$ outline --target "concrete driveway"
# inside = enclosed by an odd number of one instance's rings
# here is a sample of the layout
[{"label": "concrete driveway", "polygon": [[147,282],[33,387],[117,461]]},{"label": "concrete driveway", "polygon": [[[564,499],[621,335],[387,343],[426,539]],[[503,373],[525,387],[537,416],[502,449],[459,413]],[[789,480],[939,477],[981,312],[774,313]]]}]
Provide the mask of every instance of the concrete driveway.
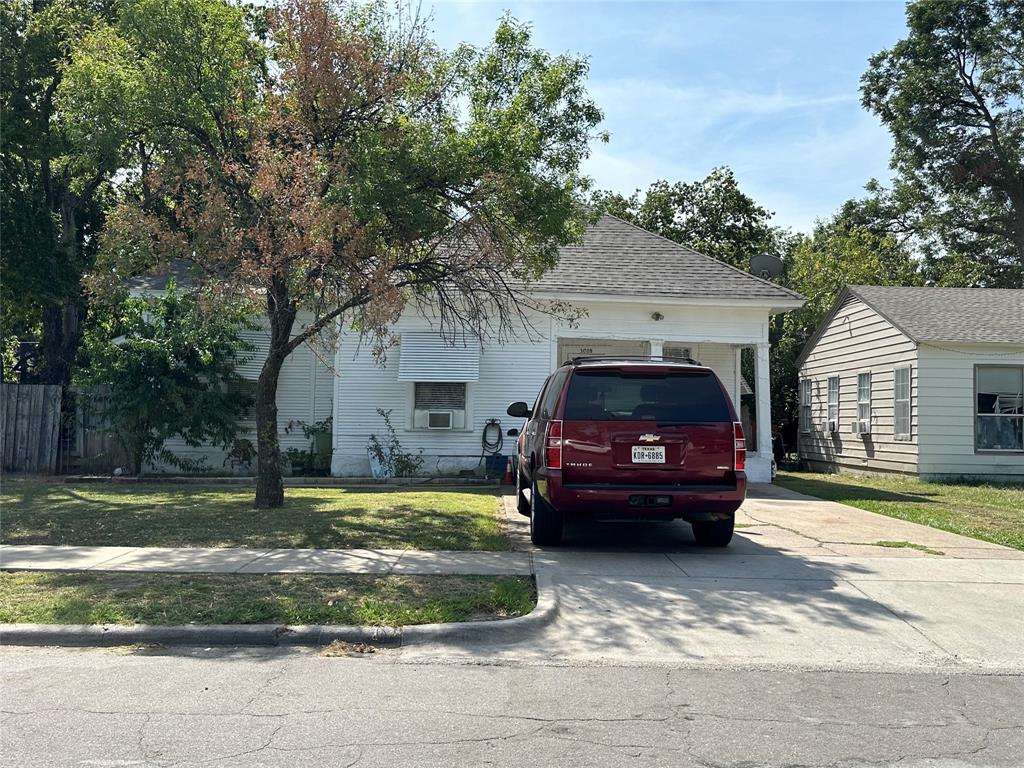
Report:
[{"label": "concrete driveway", "polygon": [[[769,667],[783,665],[814,669],[973,670],[1024,671],[1024,553],[769,486],[754,487],[738,518],[739,529],[732,545],[723,551],[697,548],[685,523],[570,528],[564,547],[539,550],[528,546],[525,520],[506,502],[506,520],[523,547],[531,550],[541,588],[554,590],[559,602],[559,617],[532,640],[508,646],[410,647],[401,651],[408,658],[452,656],[492,660],[591,661]],[[878,541],[907,541],[942,553],[881,547]]]}]

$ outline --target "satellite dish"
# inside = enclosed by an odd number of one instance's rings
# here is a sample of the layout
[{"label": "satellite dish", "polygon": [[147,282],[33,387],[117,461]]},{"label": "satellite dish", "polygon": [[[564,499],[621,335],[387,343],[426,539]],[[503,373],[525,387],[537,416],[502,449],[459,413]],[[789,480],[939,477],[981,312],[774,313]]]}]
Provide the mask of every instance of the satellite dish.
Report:
[{"label": "satellite dish", "polygon": [[769,280],[780,275],[783,270],[783,264],[782,260],[775,256],[770,254],[761,254],[751,258],[750,271],[754,274],[764,279]]}]

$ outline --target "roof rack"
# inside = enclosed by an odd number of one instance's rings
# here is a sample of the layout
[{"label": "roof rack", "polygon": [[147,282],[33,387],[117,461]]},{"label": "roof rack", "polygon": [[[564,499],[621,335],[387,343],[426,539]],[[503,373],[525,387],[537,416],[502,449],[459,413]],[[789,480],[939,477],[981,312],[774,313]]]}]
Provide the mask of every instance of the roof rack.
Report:
[{"label": "roof rack", "polygon": [[660,355],[590,355],[588,356],[578,356],[566,361],[563,365],[576,365],[581,363],[596,362],[622,361],[627,362],[667,362],[680,363],[692,365],[702,365],[699,361],[689,357],[680,357]]}]

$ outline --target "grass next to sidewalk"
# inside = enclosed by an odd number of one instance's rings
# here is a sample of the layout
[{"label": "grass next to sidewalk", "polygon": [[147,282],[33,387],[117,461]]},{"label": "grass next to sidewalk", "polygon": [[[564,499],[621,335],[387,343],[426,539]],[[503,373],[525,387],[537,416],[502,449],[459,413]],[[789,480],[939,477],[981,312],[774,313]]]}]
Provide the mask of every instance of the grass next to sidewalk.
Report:
[{"label": "grass next to sidewalk", "polygon": [[271,510],[254,509],[252,487],[196,485],[95,483],[77,484],[5,479],[0,496],[0,542],[7,544],[189,547],[326,548],[366,548],[436,550],[509,550],[509,543],[498,522],[496,493],[493,489],[423,490],[393,489],[287,488],[285,507]]},{"label": "grass next to sidewalk", "polygon": [[150,624],[155,625],[206,624],[327,624],[396,626],[513,617],[528,614],[535,606],[535,590],[531,577],[314,575],[238,575],[20,571],[0,573],[0,623],[83,624]]},{"label": "grass next to sidewalk", "polygon": [[1024,486],[947,483],[936,483],[900,476],[779,472],[777,484],[794,491],[986,541],[1024,550]]}]

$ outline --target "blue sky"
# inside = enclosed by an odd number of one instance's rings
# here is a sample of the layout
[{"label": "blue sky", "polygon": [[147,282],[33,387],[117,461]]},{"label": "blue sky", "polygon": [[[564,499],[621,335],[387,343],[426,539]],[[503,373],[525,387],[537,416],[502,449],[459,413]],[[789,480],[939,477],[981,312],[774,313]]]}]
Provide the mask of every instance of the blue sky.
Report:
[{"label": "blue sky", "polygon": [[859,104],[858,82],[871,54],[890,46],[904,34],[904,4],[896,2],[536,2],[423,0],[423,11],[432,11],[434,36],[446,48],[464,41],[484,45],[504,11],[532,24],[537,44],[551,51],[586,55],[592,64],[588,90],[606,113],[603,128],[612,134],[608,145],[597,145],[585,168],[598,187],[629,193],[659,178],[690,181],[702,177],[717,164],[733,167],[743,189],[776,214],[777,224],[808,232],[816,218],[829,216],[845,200],[859,195],[870,177],[887,179],[891,141],[885,128]]}]

